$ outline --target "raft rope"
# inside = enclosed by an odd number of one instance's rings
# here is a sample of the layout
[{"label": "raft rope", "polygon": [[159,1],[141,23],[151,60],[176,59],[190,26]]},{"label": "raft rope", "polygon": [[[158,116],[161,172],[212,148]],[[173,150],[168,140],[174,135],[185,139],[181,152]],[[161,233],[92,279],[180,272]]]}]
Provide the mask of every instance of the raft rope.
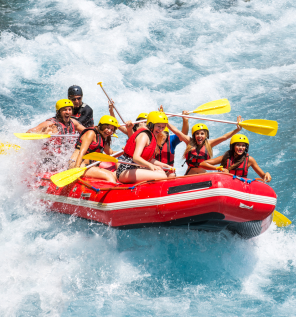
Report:
[{"label": "raft rope", "polygon": [[258,179],[254,179],[250,180],[252,179],[247,180],[241,177],[239,177],[235,175],[233,175],[233,179],[237,179],[243,182],[246,182],[247,184],[251,184],[252,182],[257,180]]},{"label": "raft rope", "polygon": [[97,193],[101,191],[119,190],[133,190],[138,184],[135,185],[131,187],[117,187],[101,188],[96,188],[90,184],[84,181],[80,178],[78,178],[79,181],[86,186],[91,189],[95,190],[96,192]]}]

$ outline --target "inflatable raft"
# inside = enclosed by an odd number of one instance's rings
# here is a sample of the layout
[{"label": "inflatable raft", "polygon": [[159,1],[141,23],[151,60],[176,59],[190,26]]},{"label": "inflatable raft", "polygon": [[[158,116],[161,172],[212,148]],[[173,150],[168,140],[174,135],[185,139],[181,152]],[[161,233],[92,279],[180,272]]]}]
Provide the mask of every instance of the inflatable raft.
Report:
[{"label": "inflatable raft", "polygon": [[62,188],[56,187],[50,180],[51,174],[39,175],[35,189],[38,193],[41,200],[49,205],[50,210],[96,221],[114,228],[127,229],[148,227],[177,226],[185,225],[192,229],[198,229],[214,231],[227,229],[246,238],[258,236],[268,229],[272,220],[272,215],[276,205],[277,196],[271,187],[259,181],[236,178],[232,174],[218,173],[207,173],[196,175],[184,176],[162,180],[148,181],[136,184],[115,184],[102,180],[90,178],[82,178],[71,184]]}]

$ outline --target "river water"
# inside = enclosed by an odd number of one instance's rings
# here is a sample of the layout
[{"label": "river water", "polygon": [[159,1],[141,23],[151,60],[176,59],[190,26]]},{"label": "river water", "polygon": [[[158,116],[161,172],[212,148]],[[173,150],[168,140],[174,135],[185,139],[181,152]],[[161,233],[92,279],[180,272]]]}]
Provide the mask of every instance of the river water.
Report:
[{"label": "river water", "polygon": [[[107,112],[107,100],[97,84],[100,80],[125,119],[133,119],[140,112],[155,110],[161,103],[169,112],[179,112],[185,109],[192,110],[203,103],[222,98],[229,98],[233,111],[216,118],[235,121],[240,113],[244,119],[262,118],[279,121],[279,131],[275,138],[244,131],[250,141],[250,151],[264,171],[269,171],[273,177],[271,185],[278,195],[277,210],[296,222],[295,158],[296,148],[295,124],[296,74],[296,5],[294,1],[256,0],[249,1],[205,0],[180,1],[176,0],[150,1],[58,0],[16,1],[0,1],[0,142],[8,142],[22,146],[20,152],[0,156],[0,316],[291,316],[296,315],[296,279],[295,226],[279,229],[273,224],[262,236],[246,241],[227,232],[213,233],[161,228],[119,231],[85,220],[45,211],[23,181],[33,179],[33,169],[28,167],[31,161],[38,162],[41,144],[37,141],[22,141],[13,136],[13,132],[22,132],[53,116],[55,101],[67,97],[67,88],[75,83],[83,87],[85,100],[94,110],[95,123]],[[213,138],[232,130],[233,126],[217,123],[207,123]],[[186,167],[181,167],[184,145],[179,145],[176,152],[177,172],[181,176]],[[227,141],[215,148],[214,155],[224,153],[229,146]],[[126,140],[120,133],[120,139],[114,142],[113,149],[119,149]],[[180,129],[182,121],[174,117],[173,121]]]}]

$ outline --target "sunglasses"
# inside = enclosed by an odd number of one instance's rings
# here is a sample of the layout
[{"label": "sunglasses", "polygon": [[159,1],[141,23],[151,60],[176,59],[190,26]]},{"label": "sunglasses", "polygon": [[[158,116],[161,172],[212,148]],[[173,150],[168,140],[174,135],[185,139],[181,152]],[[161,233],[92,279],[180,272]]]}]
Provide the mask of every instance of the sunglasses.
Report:
[{"label": "sunglasses", "polygon": [[83,99],[81,98],[83,97],[78,97],[76,98],[71,98],[72,101],[79,100]]}]

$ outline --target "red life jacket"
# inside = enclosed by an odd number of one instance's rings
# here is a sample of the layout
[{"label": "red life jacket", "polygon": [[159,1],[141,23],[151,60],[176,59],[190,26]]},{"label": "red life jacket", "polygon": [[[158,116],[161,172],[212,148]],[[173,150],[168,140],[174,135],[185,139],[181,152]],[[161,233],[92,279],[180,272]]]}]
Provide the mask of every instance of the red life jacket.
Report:
[{"label": "red life jacket", "polygon": [[[247,154],[245,160],[235,169],[229,171],[229,173],[230,173],[237,176],[243,177],[247,177],[248,173],[248,168],[249,154]],[[226,167],[224,168],[228,168],[235,163],[234,161],[234,157],[230,157],[227,161]]]},{"label": "red life jacket", "polygon": [[124,149],[124,154],[132,158],[133,158],[134,152],[136,147],[136,143],[135,140],[138,135],[143,132],[148,134],[150,139],[150,144],[147,146],[145,146],[141,155],[142,158],[148,161],[153,157],[156,147],[157,143],[155,137],[152,132],[143,127],[139,129],[135,132],[132,135],[128,140]]},{"label": "red life jacket", "polygon": [[186,155],[186,162],[189,167],[199,167],[199,164],[206,160],[210,159],[210,157],[205,146],[206,145],[203,145],[198,153],[197,153],[195,148],[189,151]]},{"label": "red life jacket", "polygon": [[[43,149],[48,151],[49,152],[61,153],[61,148],[62,146],[69,147],[73,148],[75,138],[61,137],[62,138],[57,137],[53,137],[48,141],[44,143],[44,145]],[[57,120],[55,116],[52,118],[45,120],[48,121],[52,122],[57,126],[58,130],[58,134],[75,134],[76,132],[74,124],[70,118],[70,123],[67,127],[64,123]]]},{"label": "red life jacket", "polygon": [[82,142],[81,137],[88,131],[94,131],[96,134],[96,142],[92,141],[86,153],[86,154],[94,152],[103,153],[104,149],[104,148],[106,144],[105,140],[101,135],[95,128],[91,127],[89,128],[87,128],[82,131],[76,143],[75,147],[76,149],[80,149]]},{"label": "red life jacket", "polygon": [[155,159],[161,162],[169,165],[172,166],[174,165],[174,154],[171,153],[170,148],[170,136],[168,135],[166,140],[162,147],[160,148],[158,145],[159,149],[159,154],[155,155]]}]

